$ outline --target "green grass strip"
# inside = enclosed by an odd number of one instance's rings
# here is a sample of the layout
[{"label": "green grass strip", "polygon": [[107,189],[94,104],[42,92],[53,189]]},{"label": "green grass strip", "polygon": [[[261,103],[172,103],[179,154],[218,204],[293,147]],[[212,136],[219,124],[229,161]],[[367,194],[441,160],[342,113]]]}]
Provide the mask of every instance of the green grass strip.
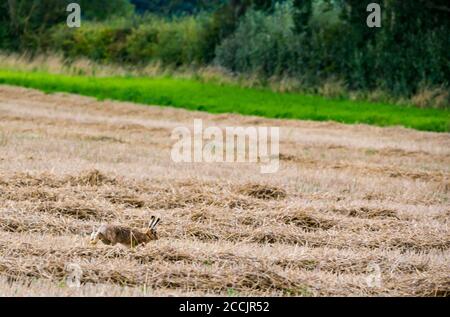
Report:
[{"label": "green grass strip", "polygon": [[30,72],[10,70],[0,70],[0,84],[9,84],[38,89],[49,93],[56,92],[66,92],[95,97],[101,100],[107,99],[133,102],[151,105],[170,106],[214,113],[236,113],[274,118],[311,120],[320,121],[334,121],[351,124],[362,123],[380,126],[401,126],[425,131],[450,132],[450,110],[427,109],[379,103],[345,100],[334,100],[317,96],[293,93],[278,93],[265,89],[243,88],[236,85],[227,84],[207,83],[191,79],[184,79],[165,77],[144,78],[140,77],[104,77],[72,76],[35,72]]}]

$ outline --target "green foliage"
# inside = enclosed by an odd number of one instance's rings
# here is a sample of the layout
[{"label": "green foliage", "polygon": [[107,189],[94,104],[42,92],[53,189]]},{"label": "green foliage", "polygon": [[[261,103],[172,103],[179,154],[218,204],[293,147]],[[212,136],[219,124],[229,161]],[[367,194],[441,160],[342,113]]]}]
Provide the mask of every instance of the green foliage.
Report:
[{"label": "green foliage", "polygon": [[293,4],[296,9],[294,13],[294,20],[297,34],[298,33],[308,31],[308,25],[313,13],[313,1],[311,0],[293,0]]},{"label": "green foliage", "polygon": [[146,78],[128,77],[95,77],[55,75],[46,73],[0,70],[0,84],[5,83],[40,89],[49,92],[68,92],[92,96],[102,99],[111,99],[135,102],[152,105],[172,106],[215,113],[237,113],[275,118],[308,119],[308,120],[325,121],[331,120],[346,123],[364,123],[382,126],[391,126],[400,125],[421,130],[444,132],[450,132],[450,110],[422,109],[411,107],[404,107],[381,103],[358,102],[346,100],[336,100],[315,96],[290,93],[282,94],[273,92],[267,89],[248,89],[233,85],[221,85],[213,83],[207,83],[194,80],[165,77]]},{"label": "green foliage", "polygon": [[[48,33],[52,26],[66,22],[67,16],[66,8],[68,4],[75,1],[69,0],[9,0],[3,1],[0,5],[0,39],[3,38],[0,44],[0,48],[13,49],[20,49],[23,51],[31,51],[44,48],[48,45]],[[126,0],[77,0],[82,8],[83,17],[87,19],[96,20],[103,20],[112,16],[131,16],[133,9],[132,5]]]},{"label": "green foliage", "polygon": [[448,86],[450,79],[448,56],[450,49],[450,40],[445,30],[450,28],[450,20],[445,18],[446,12],[435,12],[430,8],[420,9],[416,3],[396,0],[383,0],[382,29],[371,29],[366,26],[367,11],[365,6],[372,1],[344,0],[340,1],[315,1],[313,6],[309,1],[286,1],[280,5],[275,5],[274,11],[263,12],[251,9],[241,20],[234,33],[221,42],[216,51],[216,63],[239,73],[256,73],[269,77],[275,75],[287,75],[299,78],[306,86],[317,87],[331,79],[342,81],[352,90],[370,90],[381,89],[397,96],[412,96],[424,84],[431,87]]},{"label": "green foliage", "polygon": [[210,11],[218,8],[218,7],[226,2],[226,0],[131,0],[131,3],[135,5],[137,12],[142,13],[148,13],[157,14],[163,16],[181,15],[188,14],[193,14],[198,13],[204,11]]},{"label": "green foliage", "polygon": [[204,59],[206,46],[204,33],[211,20],[206,16],[176,18],[172,20],[168,20],[154,16],[147,16],[130,22],[124,19],[115,20],[107,23],[85,23],[81,29],[69,29],[65,27],[58,27],[52,34],[52,49],[64,52],[67,57],[72,58],[84,56],[98,61],[116,63],[126,62],[136,64],[143,64],[152,61],[159,61],[166,65],[173,65],[177,66],[184,65],[201,64]]},{"label": "green foliage", "polygon": [[[82,9],[83,17],[88,20],[93,20],[102,21],[107,19],[116,17],[125,18],[131,18],[134,8],[128,0],[78,0],[77,2],[79,3]],[[73,0],[69,1],[73,3]]]},{"label": "green foliage", "polygon": [[297,50],[300,48],[298,40],[294,33],[295,26],[292,1],[281,4],[276,4],[273,14],[269,14],[262,11],[250,10],[245,16],[234,34],[223,41],[216,51],[216,62],[220,65],[238,72],[256,73],[267,76],[277,75],[287,72],[296,63],[297,55]]},{"label": "green foliage", "polygon": [[450,65],[448,60],[450,49],[450,40],[448,33],[450,26],[450,20],[447,13],[425,8],[418,10],[417,6],[410,2],[392,1],[386,1],[383,19],[383,26],[374,37],[373,44],[367,47],[372,76],[370,79],[380,88],[389,90],[400,96],[416,92],[422,83],[434,86],[444,84],[448,85],[450,80]]},{"label": "green foliage", "polygon": [[365,9],[370,0],[341,0],[342,6],[342,16],[341,21],[349,26],[353,44],[353,53],[354,59],[350,60],[348,71],[340,74],[355,88],[371,89],[376,88],[386,90],[398,96],[404,95],[409,96],[417,91],[422,84],[433,86],[448,85],[450,81],[450,72],[448,60],[448,53],[450,49],[450,40],[446,31],[450,28],[449,10],[446,6],[449,2],[444,0],[417,1],[381,0],[382,14],[382,27],[378,29],[365,28],[363,22],[367,16]]},{"label": "green foliage", "polygon": [[163,64],[180,66],[182,65],[201,64],[203,60],[203,50],[205,45],[204,40],[204,33],[209,22],[207,18],[197,17],[184,17],[186,18],[177,19],[170,22],[166,21],[153,22],[154,29],[157,29],[157,40],[154,46],[155,54],[151,58],[162,62]]},{"label": "green foliage", "polygon": [[82,56],[99,61],[120,61],[125,59],[127,50],[126,41],[127,37],[133,32],[130,24],[124,19],[114,21],[114,23],[106,23],[96,22],[84,23],[82,28],[70,29],[63,25],[56,28],[51,35],[50,48],[64,52],[67,57],[73,58],[78,56]]},{"label": "green foliage", "polygon": [[28,50],[40,46],[47,28],[49,25],[53,25],[62,21],[65,16],[65,8],[70,1],[46,0],[41,2],[34,0],[8,0],[1,3],[2,25],[3,32],[7,37],[6,42],[2,46],[9,48]]}]

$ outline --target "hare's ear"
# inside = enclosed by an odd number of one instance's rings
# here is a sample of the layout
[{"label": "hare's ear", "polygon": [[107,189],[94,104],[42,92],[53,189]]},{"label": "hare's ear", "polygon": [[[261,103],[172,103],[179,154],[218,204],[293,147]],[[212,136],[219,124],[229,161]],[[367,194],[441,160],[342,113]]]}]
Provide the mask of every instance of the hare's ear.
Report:
[{"label": "hare's ear", "polygon": [[156,219],[155,220],[155,216],[152,215],[150,219],[149,226],[149,227],[151,230],[153,226]]},{"label": "hare's ear", "polygon": [[160,218],[157,218],[154,222],[151,228],[151,229],[155,229],[159,222],[160,222]]}]

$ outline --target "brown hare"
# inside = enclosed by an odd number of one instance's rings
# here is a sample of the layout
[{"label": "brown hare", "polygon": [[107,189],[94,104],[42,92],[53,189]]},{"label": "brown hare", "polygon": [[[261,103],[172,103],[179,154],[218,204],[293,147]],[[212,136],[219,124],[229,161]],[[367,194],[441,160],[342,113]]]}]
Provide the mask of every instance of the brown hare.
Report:
[{"label": "brown hare", "polygon": [[156,218],[155,216],[152,216],[149,225],[148,229],[144,232],[139,231],[135,230],[125,227],[110,225],[102,225],[98,230],[94,230],[90,238],[90,243],[94,245],[100,241],[107,245],[112,245],[121,244],[128,247],[134,247],[140,245],[144,245],[151,241],[159,239],[156,232],[156,227],[160,221],[160,218]]}]

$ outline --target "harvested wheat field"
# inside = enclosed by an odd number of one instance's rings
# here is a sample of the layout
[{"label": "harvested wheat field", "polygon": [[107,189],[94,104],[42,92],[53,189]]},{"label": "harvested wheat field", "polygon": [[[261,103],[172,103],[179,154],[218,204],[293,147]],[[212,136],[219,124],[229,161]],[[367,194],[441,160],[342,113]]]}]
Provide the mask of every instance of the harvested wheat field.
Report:
[{"label": "harvested wheat field", "polygon": [[[62,94],[49,95],[28,89],[0,85],[0,294],[16,296],[29,295],[96,295],[165,296],[169,295],[356,296],[450,296],[450,134],[421,132],[402,128],[381,128],[362,125],[274,120],[234,115],[217,115],[167,108],[149,107]],[[257,164],[174,164],[170,158],[172,129],[179,126],[192,127],[194,118],[202,118],[205,125],[226,126],[281,126],[281,167],[277,174],[263,175]],[[135,250],[119,246],[89,245],[89,237],[93,227],[105,222],[144,229],[151,215],[162,217],[158,230],[159,239]],[[82,270],[81,287],[69,287],[66,282],[71,265],[78,265]]]}]

